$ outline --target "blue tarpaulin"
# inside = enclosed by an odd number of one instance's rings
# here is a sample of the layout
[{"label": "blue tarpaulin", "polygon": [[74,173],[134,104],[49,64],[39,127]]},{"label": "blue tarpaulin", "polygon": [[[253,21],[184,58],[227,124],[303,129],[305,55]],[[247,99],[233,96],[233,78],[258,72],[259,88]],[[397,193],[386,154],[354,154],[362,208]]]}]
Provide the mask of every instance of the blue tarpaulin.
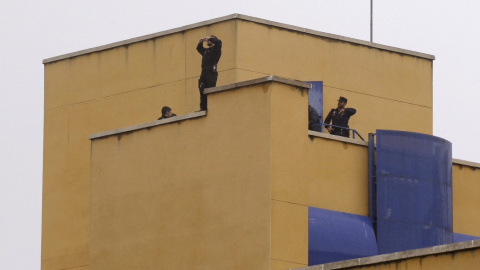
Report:
[{"label": "blue tarpaulin", "polygon": [[334,211],[312,207],[309,207],[309,221],[308,225],[309,237],[309,265],[314,265],[350,259],[378,255],[375,236],[370,219],[365,216],[358,215]]},{"label": "blue tarpaulin", "polygon": [[320,128],[323,132],[323,120],[324,119],[323,114],[323,82],[321,81],[309,81],[306,83],[308,83],[312,84],[312,88],[309,91],[309,103],[317,112],[320,118]]},{"label": "blue tarpaulin", "polygon": [[453,237],[452,226],[453,222],[452,211],[452,170],[451,143],[443,139],[429,135],[401,131],[377,130],[377,148],[376,152],[377,166],[376,170],[377,222],[377,234],[379,254],[389,253],[432,246],[452,243]]}]

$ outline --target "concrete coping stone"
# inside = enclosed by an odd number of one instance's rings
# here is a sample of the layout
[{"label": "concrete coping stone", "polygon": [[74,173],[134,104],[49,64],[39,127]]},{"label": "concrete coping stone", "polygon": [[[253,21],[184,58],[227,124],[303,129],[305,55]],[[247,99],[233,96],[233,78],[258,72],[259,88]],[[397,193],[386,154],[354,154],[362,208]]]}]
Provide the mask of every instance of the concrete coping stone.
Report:
[{"label": "concrete coping stone", "polygon": [[301,268],[297,268],[297,270],[319,270],[340,269],[384,263],[388,263],[394,261],[403,260],[418,257],[423,257],[431,255],[439,255],[443,253],[455,252],[478,248],[480,248],[480,239],[476,240],[472,240],[463,242],[442,245],[419,249],[410,250],[399,252],[367,257],[330,263]]},{"label": "concrete coping stone", "polygon": [[368,142],[340,136],[333,135],[326,133],[319,132],[310,130],[308,131],[308,135],[316,137],[318,137],[333,140],[349,143],[368,147]]},{"label": "concrete coping stone", "polygon": [[[310,130],[309,129],[308,134],[311,136],[317,137],[334,140],[346,142],[359,145],[366,146],[368,147],[368,142],[339,136],[332,135],[327,133],[318,132]],[[473,162],[459,159],[452,159],[452,164],[454,164],[471,167],[475,169],[480,169],[480,163]]]},{"label": "concrete coping stone", "polygon": [[277,82],[294,86],[300,87],[302,88],[309,89],[313,86],[311,84],[296,80],[278,77],[273,75],[251,80],[239,82],[221,86],[217,87],[207,88],[204,91],[205,94],[210,94],[224,91],[237,89],[243,87],[250,86],[267,82]]},{"label": "concrete coping stone", "polygon": [[89,139],[92,140],[109,136],[143,129],[149,128],[166,124],[179,122],[182,121],[202,117],[207,115],[206,111],[200,111],[198,112],[191,113],[184,115],[171,117],[169,118],[163,119],[132,126],[117,129],[96,133],[89,136]]},{"label": "concrete coping stone", "polygon": [[49,58],[43,60],[43,64],[46,64],[82,55],[88,54],[131,44],[177,33],[226,21],[237,19],[261,24],[312,35],[342,41],[374,48],[403,54],[431,60],[435,60],[435,56],[428,54],[418,52],[379,44],[373,43],[366,41],[323,32],[267,20],[236,13],[229,15],[188,25],[138,37],[87,49],[61,55]]},{"label": "concrete coping stone", "polygon": [[475,168],[480,168],[480,163],[470,162],[472,161],[467,161],[459,159],[452,159],[453,163],[459,165],[467,166]]}]

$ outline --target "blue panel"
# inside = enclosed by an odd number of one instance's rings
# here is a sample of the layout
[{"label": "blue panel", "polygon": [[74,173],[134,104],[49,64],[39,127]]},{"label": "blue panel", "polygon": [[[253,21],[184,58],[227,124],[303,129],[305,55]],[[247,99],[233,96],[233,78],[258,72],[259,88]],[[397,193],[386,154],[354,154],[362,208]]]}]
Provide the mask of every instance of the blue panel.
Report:
[{"label": "blue panel", "polygon": [[374,231],[376,231],[376,223],[377,219],[376,214],[376,174],[375,151],[375,138],[376,134],[369,133],[368,144],[368,197],[369,217],[373,227]]},{"label": "blue panel", "polygon": [[[310,81],[306,83],[308,83],[312,84],[312,88],[310,89],[308,94],[309,96],[309,104],[314,108],[315,108],[318,113],[320,117],[320,124],[323,124],[323,118],[324,120],[323,113],[323,82],[321,81]],[[321,130],[323,133],[323,125],[321,125]]]},{"label": "blue panel", "polygon": [[317,208],[309,207],[309,265],[314,265],[356,258],[378,255],[374,232],[370,221],[368,217]]},{"label": "blue panel", "polygon": [[452,226],[453,222],[452,211],[452,170],[451,143],[443,139],[429,135],[408,132],[381,130],[377,130],[377,166],[376,170],[377,190],[377,229],[378,249],[380,254],[395,252],[437,245],[452,243],[453,237]]},{"label": "blue panel", "polygon": [[468,241],[479,239],[480,239],[480,237],[468,235],[456,233],[453,233],[453,241],[454,243]]}]

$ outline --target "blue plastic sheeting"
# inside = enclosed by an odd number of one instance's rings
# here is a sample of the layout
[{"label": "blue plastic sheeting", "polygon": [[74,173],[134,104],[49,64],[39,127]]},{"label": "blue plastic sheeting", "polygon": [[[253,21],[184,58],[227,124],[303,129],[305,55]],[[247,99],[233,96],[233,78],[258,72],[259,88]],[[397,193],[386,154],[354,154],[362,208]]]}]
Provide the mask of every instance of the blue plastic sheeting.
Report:
[{"label": "blue plastic sheeting", "polygon": [[480,239],[480,237],[476,236],[466,235],[465,234],[453,233],[453,241],[454,243],[468,241],[479,239]]},{"label": "blue plastic sheeting", "polygon": [[[306,82],[312,84],[312,88],[310,89],[308,94],[309,96],[309,104],[314,108],[315,108],[320,117],[320,124],[323,124],[323,118],[324,120],[323,113],[323,82],[321,81],[310,81]],[[323,133],[323,125],[321,125],[321,129]]]},{"label": "blue plastic sheeting", "polygon": [[376,171],[377,187],[377,228],[378,250],[380,254],[395,252],[451,243],[453,239],[452,222],[452,170],[451,143],[443,139],[429,135],[399,131],[377,130],[377,167]]},{"label": "blue plastic sheeting", "polygon": [[309,265],[314,265],[357,258],[378,255],[375,236],[369,217],[311,207],[309,207],[309,230]]}]

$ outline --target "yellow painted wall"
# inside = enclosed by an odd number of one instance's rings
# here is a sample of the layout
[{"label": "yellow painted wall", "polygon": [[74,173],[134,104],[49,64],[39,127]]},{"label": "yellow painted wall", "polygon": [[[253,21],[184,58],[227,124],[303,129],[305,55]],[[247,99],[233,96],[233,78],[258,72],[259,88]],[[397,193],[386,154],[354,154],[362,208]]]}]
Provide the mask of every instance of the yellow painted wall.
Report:
[{"label": "yellow painted wall", "polygon": [[265,76],[271,74],[303,81],[324,81],[324,119],[331,108],[335,108],[340,94],[350,99],[347,106],[357,108],[357,114],[350,119],[350,126],[356,129],[364,136],[378,129],[392,129],[432,134],[433,127],[432,120],[433,89],[432,82],[432,60],[420,58],[330,39],[273,27],[268,27],[251,22],[242,21],[238,22],[237,68],[237,80],[241,81]]},{"label": "yellow painted wall", "polygon": [[[208,95],[210,105],[207,117],[155,127],[92,141],[92,178],[90,238],[90,269],[127,269],[131,268],[154,269],[159,266],[173,268],[234,268],[246,266],[230,255],[243,250],[254,251],[255,255],[247,254],[248,267],[256,269],[285,269],[303,267],[308,264],[308,206],[364,215],[368,215],[367,184],[367,147],[330,139],[309,137],[307,131],[307,91],[291,86],[278,83],[265,83],[258,85]],[[282,108],[290,103],[306,108],[286,114],[282,113]],[[234,243],[214,240],[229,237],[236,239]],[[394,266],[413,265],[416,261],[406,261]],[[162,243],[173,243],[179,248],[173,250]],[[476,174],[464,176],[474,182]],[[214,256],[219,250],[226,251],[220,256]],[[454,183],[459,175],[454,170]],[[454,198],[458,192],[454,185]],[[344,164],[349,164],[348,170],[344,169]]]},{"label": "yellow painted wall", "polygon": [[[244,213],[243,217],[257,226],[237,238],[262,249],[255,249],[255,253],[271,255],[247,260],[256,263],[249,266],[255,269],[286,269],[308,265],[308,206],[367,215],[367,197],[366,147],[321,138],[311,139],[307,131],[307,91],[297,87],[276,83],[264,83],[250,87],[210,94],[208,115],[202,119],[185,121],[92,141],[92,175],[90,251],[91,269],[112,269],[126,265],[131,268],[153,269],[157,266],[176,268],[203,266],[236,268],[245,264],[235,265],[235,261],[227,251],[220,257],[208,257],[218,249],[233,251],[228,242],[218,242],[212,239],[238,236],[229,225],[242,229],[246,225],[238,225],[238,216],[229,212],[235,210]],[[281,108],[287,104],[295,104],[305,108],[288,114],[282,114]],[[335,171],[335,162],[353,161],[350,170]],[[175,242],[180,248],[172,251],[160,243]],[[153,250],[157,252],[131,252],[135,248]],[[179,205],[180,209],[162,210],[170,205]],[[210,188],[223,194],[206,193]],[[217,221],[209,219],[214,211]],[[208,238],[195,238],[206,233]],[[334,159],[327,153],[336,152]],[[186,256],[193,259],[179,261]],[[244,196],[253,196],[245,202]],[[186,248],[187,255],[179,251]],[[185,228],[182,222],[190,224]],[[237,246],[237,253],[243,250]],[[198,255],[198,249],[205,250]]]},{"label": "yellow painted wall", "polygon": [[174,112],[179,115],[199,110],[199,97],[197,83],[200,73],[201,57],[195,49],[199,39],[213,33],[220,37],[225,45],[219,67],[219,85],[234,82],[235,78],[235,21],[229,21],[207,27],[203,27],[154,39],[50,63],[45,65],[44,165],[43,184],[42,251],[42,269],[64,269],[89,264],[89,254],[90,142],[87,137],[93,133],[156,120],[161,114],[161,108],[165,105],[172,107]]},{"label": "yellow painted wall", "polygon": [[[271,152],[270,106],[273,87],[270,83],[209,96],[211,107],[206,117],[169,124],[92,141],[92,152],[90,258],[90,269],[270,269],[270,172]],[[237,109],[230,109],[234,103]]]},{"label": "yellow painted wall", "polygon": [[[62,269],[89,265],[90,243],[90,142],[87,135],[98,132],[151,121],[159,118],[162,105],[169,105],[178,116],[198,110],[199,97],[197,85],[200,72],[201,57],[195,50],[198,40],[209,34],[216,34],[223,42],[222,57],[219,64],[218,86],[272,74],[299,80],[323,80],[325,85],[325,112],[334,106],[339,95],[348,96],[350,105],[359,111],[351,120],[351,126],[358,129],[363,136],[377,128],[407,130],[432,134],[432,63],[428,60],[279,29],[240,20],[231,20],[136,43],[45,64],[44,171],[42,233],[42,269]],[[358,190],[366,190],[366,160],[359,161],[354,156],[367,154],[364,147],[323,139],[310,140],[307,135],[306,93],[291,89],[279,95],[273,94],[271,114],[278,114],[271,126],[276,135],[272,137],[272,183],[270,190],[274,201],[291,203],[302,210],[307,205],[334,210],[366,215],[366,194]],[[234,114],[243,109],[235,105],[226,108],[222,103],[215,103],[215,94],[209,97],[209,116],[214,115],[215,110],[231,110]],[[349,162],[352,169],[339,172],[329,165],[332,160]],[[282,258],[272,258],[272,268],[286,264]],[[260,107],[253,107],[250,118],[256,119]],[[337,196],[319,196],[328,190]],[[395,117],[385,117],[385,111],[391,111]],[[236,92],[220,94],[235,98]],[[293,143],[298,143],[303,146],[296,150]],[[306,110],[291,110],[295,105]],[[295,260],[304,265],[304,257]],[[318,178],[322,181],[307,181]]]},{"label": "yellow painted wall", "polygon": [[476,168],[469,166],[454,164],[452,169],[453,181],[453,224],[454,232],[464,234],[480,237],[480,168]]}]

